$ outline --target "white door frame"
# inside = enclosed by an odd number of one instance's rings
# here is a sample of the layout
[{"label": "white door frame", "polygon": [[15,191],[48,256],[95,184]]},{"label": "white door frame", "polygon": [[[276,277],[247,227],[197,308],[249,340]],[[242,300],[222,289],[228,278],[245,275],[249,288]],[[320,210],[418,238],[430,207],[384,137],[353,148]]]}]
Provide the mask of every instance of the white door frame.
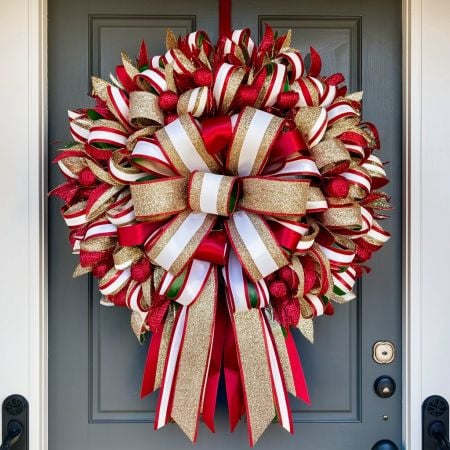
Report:
[{"label": "white door frame", "polygon": [[[0,354],[3,362],[11,361],[0,375],[0,401],[10,393],[23,393],[30,401],[30,450],[47,450],[47,236],[46,232],[47,194],[47,0],[4,0],[0,5],[0,49],[4,66],[0,72],[0,98],[7,101],[3,104],[0,123],[3,136],[0,188],[4,213],[0,238],[2,254],[0,261]],[[445,276],[446,255],[450,254],[450,244],[439,240],[439,233],[450,229],[450,208],[440,213],[436,209],[450,199],[450,185],[444,176],[450,167],[450,149],[444,147],[450,126],[450,118],[445,125],[446,103],[450,105],[450,65],[448,55],[450,40],[447,29],[450,18],[450,8],[447,0],[427,0],[425,9],[425,0],[403,0],[403,108],[404,165],[403,214],[404,232],[403,297],[403,349],[404,449],[419,450],[421,445],[421,402],[428,395],[436,392],[450,399],[450,388],[446,382],[450,375],[450,363],[447,357],[447,367],[437,359],[450,347],[450,334],[445,327],[450,311],[446,284],[435,281],[435,273]],[[439,363],[440,371],[428,371],[427,367]],[[441,328],[435,326],[436,315],[440,321]],[[433,331],[436,341],[431,349]],[[447,74],[438,78],[435,73]]]}]

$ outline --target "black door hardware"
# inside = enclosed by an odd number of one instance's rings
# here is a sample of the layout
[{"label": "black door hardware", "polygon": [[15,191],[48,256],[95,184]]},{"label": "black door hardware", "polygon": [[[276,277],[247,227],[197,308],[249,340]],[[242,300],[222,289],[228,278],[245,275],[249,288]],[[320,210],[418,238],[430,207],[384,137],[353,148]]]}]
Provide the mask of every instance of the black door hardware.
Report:
[{"label": "black door hardware", "polygon": [[436,395],[428,397],[423,403],[422,408],[422,450],[441,450],[450,449],[449,436],[449,406],[447,401],[443,397]]},{"label": "black door hardware", "polygon": [[384,375],[377,378],[374,383],[374,387],[376,394],[380,397],[385,398],[389,398],[394,394],[396,389],[396,385],[393,379],[390,376]]},{"label": "black door hardware", "polygon": [[372,450],[398,450],[398,448],[392,441],[388,440],[380,440],[382,441],[378,441],[372,448]]},{"label": "black door hardware", "polygon": [[28,427],[28,402],[23,396],[15,394],[9,396],[3,401],[2,410],[2,429],[3,431],[2,442],[0,450],[7,450],[11,449],[16,450],[28,450],[29,446]]}]

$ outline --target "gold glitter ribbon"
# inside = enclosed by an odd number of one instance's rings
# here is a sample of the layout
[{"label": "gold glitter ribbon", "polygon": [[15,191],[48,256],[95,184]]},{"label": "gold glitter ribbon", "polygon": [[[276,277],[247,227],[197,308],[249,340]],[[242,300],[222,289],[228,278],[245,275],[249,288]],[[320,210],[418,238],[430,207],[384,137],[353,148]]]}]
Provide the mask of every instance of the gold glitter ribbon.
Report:
[{"label": "gold glitter ribbon", "polygon": [[133,126],[141,128],[158,125],[164,125],[164,115],[158,104],[159,97],[149,92],[139,91],[130,92],[129,119]]},{"label": "gold glitter ribbon", "polygon": [[350,199],[346,199],[328,198],[328,202],[329,208],[320,214],[320,221],[327,227],[334,229],[347,229],[352,230],[362,228],[362,221],[361,208],[359,204]]},{"label": "gold glitter ribbon", "polygon": [[350,155],[342,141],[338,139],[326,139],[310,149],[310,152],[321,174],[326,175],[338,166],[349,166],[351,160]]},{"label": "gold glitter ribbon", "polygon": [[302,216],[306,213],[309,185],[310,181],[305,179],[299,180],[288,180],[265,177],[247,177],[242,180],[243,197],[240,203],[240,208],[251,211],[273,216],[293,216],[298,217]]},{"label": "gold glitter ribbon", "polygon": [[202,400],[204,382],[207,370],[209,353],[213,331],[217,292],[217,270],[212,270],[204,288],[198,299],[188,308],[184,337],[177,372],[177,377],[173,395],[173,402],[171,417],[187,435],[191,441],[195,441],[198,425],[198,417]]},{"label": "gold glitter ribbon", "polygon": [[130,188],[133,200],[135,214],[138,219],[161,219],[180,212],[186,208],[186,190],[187,180],[183,177],[170,177],[142,182],[130,185]]},{"label": "gold glitter ribbon", "polygon": [[[251,107],[246,107],[240,115],[236,126],[227,161],[227,169],[233,174],[243,176],[252,175],[250,176],[258,175],[264,166],[271,148],[280,130],[283,123],[282,119]],[[264,133],[258,140],[256,155],[252,156],[255,143],[252,143],[253,133]]]},{"label": "gold glitter ribbon", "polygon": [[275,407],[274,405],[272,385],[266,351],[264,333],[261,321],[261,314],[264,314],[258,309],[251,309],[248,311],[238,311],[233,314],[234,329],[238,351],[238,357],[240,361],[242,384],[245,390],[247,417],[249,424],[250,441],[251,445],[255,443],[275,417]]}]

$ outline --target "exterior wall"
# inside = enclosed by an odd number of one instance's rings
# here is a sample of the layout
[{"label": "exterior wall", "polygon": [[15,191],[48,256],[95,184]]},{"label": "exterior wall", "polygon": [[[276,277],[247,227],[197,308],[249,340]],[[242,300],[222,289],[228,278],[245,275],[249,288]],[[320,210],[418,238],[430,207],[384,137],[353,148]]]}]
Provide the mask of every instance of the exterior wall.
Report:
[{"label": "exterior wall", "polygon": [[[0,401],[10,393],[21,393],[29,399],[31,408],[31,422],[30,449],[46,449],[46,312],[45,305],[46,269],[45,263],[46,171],[46,0],[2,0],[0,4],[0,48],[3,64],[0,74],[1,122],[2,139],[0,181],[2,216],[0,272],[0,353],[3,365],[0,383]],[[450,4],[445,0],[404,0],[405,160],[405,301],[404,331],[405,339],[405,430],[405,449],[420,449],[420,404],[430,394],[439,394],[450,399],[450,360],[446,352],[450,347],[448,280],[450,242],[446,235],[450,227],[450,182],[447,177],[450,166],[450,150],[447,143],[450,118],[445,109],[450,102],[450,35],[447,30],[450,19]]]}]

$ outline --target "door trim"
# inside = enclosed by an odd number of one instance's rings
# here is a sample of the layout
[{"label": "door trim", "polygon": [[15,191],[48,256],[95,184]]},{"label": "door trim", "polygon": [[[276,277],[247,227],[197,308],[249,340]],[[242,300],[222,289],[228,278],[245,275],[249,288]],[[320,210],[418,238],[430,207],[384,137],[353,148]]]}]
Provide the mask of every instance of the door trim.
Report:
[{"label": "door trim", "polygon": [[[26,278],[8,266],[0,276],[6,297],[11,297],[15,290],[7,287],[16,282],[27,283],[27,293],[15,299],[15,306],[29,325],[25,334],[22,327],[12,327],[9,305],[2,303],[0,321],[0,354],[8,354],[9,344],[13,339],[24,356],[23,362],[16,361],[16,372],[2,373],[0,387],[0,400],[13,391],[24,394],[30,400],[30,450],[44,450],[48,449],[47,434],[47,358],[47,198],[47,0],[16,0],[1,7],[7,10],[0,18],[0,29],[21,28],[20,40],[3,40],[0,49],[7,49],[10,56],[7,69],[27,71],[26,84],[19,76],[0,83],[1,95],[15,91],[15,103],[8,112],[5,127],[11,136],[26,134],[27,145],[16,150],[18,159],[29,162],[18,167],[16,176],[29,181],[14,193],[19,203],[26,206],[20,213],[12,216],[10,226],[27,221],[27,227],[23,242],[6,241],[2,249],[6,254],[20,251],[28,263]],[[426,231],[421,225],[423,173],[421,169],[422,147],[422,31],[423,27],[422,0],[403,0],[403,156],[403,230],[404,234],[403,269],[403,391],[404,404],[403,431],[404,449],[419,449],[421,440],[420,430],[422,393],[422,335],[425,331],[421,320],[423,272],[421,263],[422,237]],[[11,186],[4,177],[0,177],[0,191],[9,193]],[[443,180],[440,188],[450,194],[450,189]],[[23,113],[27,114],[27,121],[23,120]],[[17,376],[18,371],[24,376]]]}]

